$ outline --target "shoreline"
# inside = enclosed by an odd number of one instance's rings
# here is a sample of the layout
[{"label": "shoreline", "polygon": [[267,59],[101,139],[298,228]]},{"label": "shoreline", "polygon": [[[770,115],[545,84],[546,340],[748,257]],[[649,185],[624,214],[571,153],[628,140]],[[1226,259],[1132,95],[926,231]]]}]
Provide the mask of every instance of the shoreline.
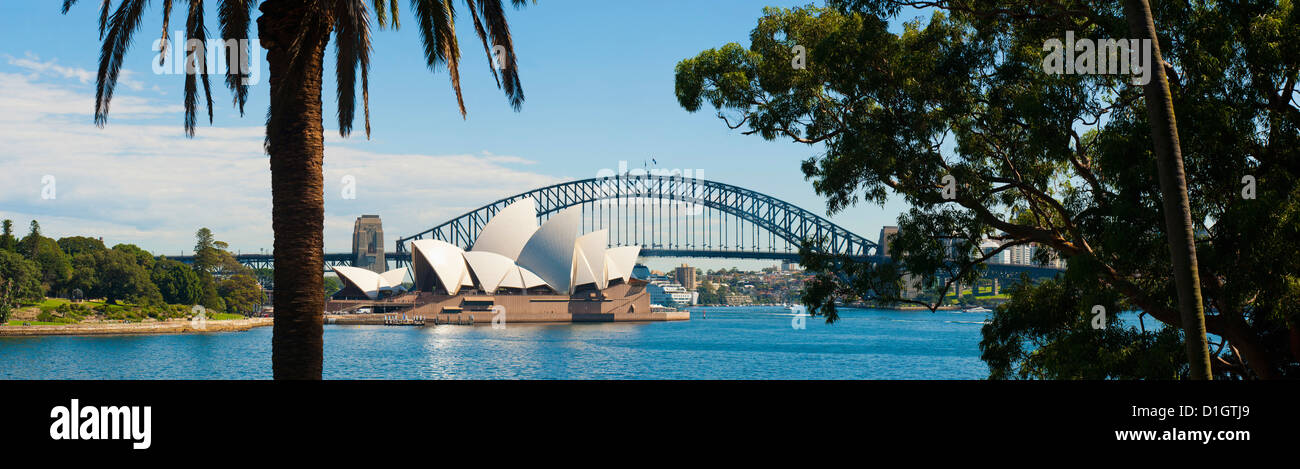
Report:
[{"label": "shoreline", "polygon": [[232,332],[245,331],[258,327],[272,326],[274,318],[247,318],[230,320],[209,320],[200,328],[190,321],[174,321],[127,323],[86,323],[55,325],[0,326],[0,337],[50,336],[55,335],[78,336],[114,335],[203,333],[210,332]]},{"label": "shoreline", "polygon": [[[506,323],[556,324],[626,322],[656,322],[687,321],[691,319],[690,311],[662,311],[618,314],[580,313],[545,313],[507,314],[504,318]],[[388,325],[387,317],[403,317],[402,321],[415,321],[416,315],[405,315],[401,313],[372,313],[368,314],[325,314],[325,325]],[[494,318],[493,311],[469,311],[456,314],[443,314],[423,315],[420,324],[492,325]]]},{"label": "shoreline", "polygon": [[[258,317],[232,320],[208,320],[202,328],[195,327],[194,323],[188,320],[132,323],[80,323],[74,324],[21,326],[11,325],[0,326],[0,337],[69,336],[176,334],[219,332],[239,332],[273,325],[273,318]],[[511,318],[512,322],[557,324],[587,322],[656,322],[690,320],[690,311],[679,311],[674,314],[644,314],[634,318],[590,317],[519,317]],[[383,325],[383,314],[353,315],[325,314],[325,324],[344,325]],[[923,306],[897,306],[893,307],[870,307],[866,309],[902,311],[930,311]],[[709,306],[697,305],[693,308],[782,307],[777,305],[713,305]],[[473,324],[491,324],[491,317],[475,317]],[[956,306],[943,306],[936,311],[962,310]],[[852,308],[864,308],[861,306],[848,306]]]},{"label": "shoreline", "polygon": [[[876,306],[850,305],[841,305],[840,308],[867,309],[885,310],[896,311],[929,311],[929,309],[923,306],[894,306],[890,307]],[[777,305],[766,305],[756,304],[754,305],[691,305],[686,308],[742,308],[751,307],[790,308],[789,306]],[[956,311],[963,310],[963,307],[950,305],[937,308],[936,311]]]}]

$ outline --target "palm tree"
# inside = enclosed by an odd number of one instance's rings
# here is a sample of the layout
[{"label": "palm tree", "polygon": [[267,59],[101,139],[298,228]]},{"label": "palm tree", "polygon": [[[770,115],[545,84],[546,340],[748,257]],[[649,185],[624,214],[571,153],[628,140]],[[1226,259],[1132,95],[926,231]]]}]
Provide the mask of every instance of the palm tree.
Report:
[{"label": "palm tree", "polygon": [[1145,85],[1145,100],[1151,125],[1168,240],[1184,334],[1186,350],[1192,379],[1211,379],[1210,364],[1192,221],[1174,108],[1148,0],[1124,0],[1125,15],[1131,33],[1135,38],[1151,41],[1153,55],[1147,59],[1153,72],[1150,82]]},{"label": "palm tree", "polygon": [[[257,20],[261,46],[267,51],[271,105],[267,117],[265,149],[271,158],[275,271],[273,280],[279,291],[274,299],[273,376],[277,379],[321,379],[322,367],[323,281],[321,270],[323,263],[323,133],[321,89],[326,46],[332,37],[336,45],[337,117],[341,136],[351,134],[355,107],[356,71],[360,71],[365,130],[369,138],[368,79],[371,14],[380,28],[400,26],[398,0],[265,0],[258,8],[262,14]],[[102,42],[96,87],[95,123],[104,126],[122,63],[149,0],[120,0],[115,10],[111,0],[103,0],[98,23]],[[495,51],[498,63],[492,74],[517,112],[525,100],[517,72],[512,40],[501,0],[464,0],[475,30],[491,62]],[[466,116],[459,80],[460,53],[455,30],[455,10],[451,0],[410,0],[429,69],[446,65],[462,116]],[[221,40],[247,39],[256,0],[216,0]],[[197,80],[201,79],[210,124],[212,120],[212,98],[207,74],[185,74],[185,133],[193,137],[198,103]],[[185,26],[187,38],[206,41],[204,0],[189,0]],[[225,80],[242,115],[248,92],[244,71],[231,66]],[[163,9],[162,36],[166,45],[173,0],[161,0]],[[64,14],[78,0],[63,0]],[[517,9],[525,5],[525,0],[510,0]]]}]

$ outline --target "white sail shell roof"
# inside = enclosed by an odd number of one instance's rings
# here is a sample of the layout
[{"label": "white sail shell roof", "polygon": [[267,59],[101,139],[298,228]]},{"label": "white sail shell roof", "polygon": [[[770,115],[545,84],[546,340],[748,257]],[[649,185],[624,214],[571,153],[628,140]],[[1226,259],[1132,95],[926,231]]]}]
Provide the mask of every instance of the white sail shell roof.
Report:
[{"label": "white sail shell roof", "polygon": [[640,246],[621,246],[605,250],[607,281],[612,281],[616,279],[621,279],[625,282],[630,281],[632,271],[635,266],[637,257],[639,256]]},{"label": "white sail shell roof", "polygon": [[400,286],[404,283],[410,268],[404,267],[379,274],[381,278],[390,286],[395,288]]},{"label": "white sail shell roof", "polygon": [[511,259],[503,255],[493,252],[465,252],[463,256],[485,292],[493,293],[499,288],[503,286],[519,288],[523,286],[503,285],[509,275],[513,275],[516,281],[511,283],[521,284],[517,267]]},{"label": "white sail shell roof", "polygon": [[338,275],[341,281],[347,286],[354,287],[365,293],[367,297],[373,300],[378,298],[381,286],[382,279],[380,275],[370,270],[361,268],[345,266],[336,266],[332,268]]},{"label": "white sail shell roof", "polygon": [[497,212],[482,229],[471,250],[475,252],[492,252],[509,258],[512,262],[517,260],[525,246],[538,228],[536,205],[534,198],[528,197],[515,202]]},{"label": "white sail shell roof", "polygon": [[338,274],[341,281],[347,286],[355,287],[365,293],[368,298],[377,300],[381,292],[393,291],[400,288],[405,278],[407,271],[406,267],[379,274],[367,269],[347,266],[336,266],[332,269]]},{"label": "white sail shell roof", "polygon": [[519,272],[525,289],[526,288],[532,288],[540,286],[547,285],[543,279],[527,269],[519,266]]},{"label": "white sail shell roof", "polygon": [[571,207],[560,212],[545,222],[530,238],[520,253],[517,264],[535,274],[557,292],[571,292],[573,285],[573,264],[575,244],[580,226],[582,213],[580,207]]},{"label": "white sail shell roof", "polygon": [[498,287],[503,287],[524,289],[547,285],[545,281],[527,269],[512,265],[512,270],[508,272]]},{"label": "white sail shell roof", "polygon": [[518,267],[513,265],[512,265],[510,270],[506,274],[498,285],[498,288],[514,288],[521,289],[525,288],[522,276]]},{"label": "white sail shell roof", "polygon": [[[456,295],[462,286],[472,286],[472,282],[464,256],[465,251],[457,246],[438,240],[417,240],[412,242],[412,261],[416,266],[415,273],[417,286],[421,289],[425,289],[430,284],[432,279],[421,278],[427,270],[432,270],[441,284],[445,287],[450,295]],[[420,269],[425,265],[429,269]]]},{"label": "white sail shell roof", "polygon": [[470,252],[439,240],[417,240],[412,242],[412,266],[410,271],[401,270],[383,274],[381,281],[392,287],[399,287],[409,272],[419,290],[427,290],[437,283],[447,288],[448,294],[455,295],[464,287],[473,287],[476,279],[481,289],[490,294],[501,288],[532,288],[545,285],[557,292],[571,294],[578,285],[594,284],[601,289],[607,288],[610,281],[618,279],[629,281],[641,248],[637,245],[608,249],[608,231],[603,229],[579,237],[582,219],[581,207],[573,207],[560,211],[538,227],[535,199],[523,198],[499,211],[484,227]]},{"label": "white sail shell roof", "polygon": [[595,283],[600,290],[606,288],[608,283],[608,276],[606,270],[605,253],[608,241],[608,231],[603,229],[579,237],[575,242],[573,267],[574,273],[572,285],[575,286]]}]

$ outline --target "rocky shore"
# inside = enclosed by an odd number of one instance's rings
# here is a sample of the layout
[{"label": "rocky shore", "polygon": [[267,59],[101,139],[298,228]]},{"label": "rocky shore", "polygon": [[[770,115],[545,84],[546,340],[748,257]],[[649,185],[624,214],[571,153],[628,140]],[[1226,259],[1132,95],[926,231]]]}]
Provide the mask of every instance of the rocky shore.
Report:
[{"label": "rocky shore", "polygon": [[257,327],[270,326],[274,323],[272,318],[249,318],[232,320],[212,320],[201,322],[193,322],[188,320],[128,323],[105,323],[101,322],[58,325],[32,325],[28,326],[14,325],[0,326],[0,337],[13,336],[76,335],[158,334],[169,334],[244,331]]}]

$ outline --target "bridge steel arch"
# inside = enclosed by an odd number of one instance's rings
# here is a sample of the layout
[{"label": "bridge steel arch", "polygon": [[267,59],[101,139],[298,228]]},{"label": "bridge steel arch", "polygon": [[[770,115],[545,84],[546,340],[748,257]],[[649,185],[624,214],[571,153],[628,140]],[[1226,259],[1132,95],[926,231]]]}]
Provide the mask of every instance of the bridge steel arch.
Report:
[{"label": "bridge steel arch", "polygon": [[[532,197],[537,203],[539,217],[547,218],[565,208],[607,201],[657,200],[686,205],[692,210],[712,209],[745,221],[791,245],[797,246],[804,240],[824,240],[818,247],[827,252],[863,259],[875,257],[878,251],[876,243],[839,226],[819,215],[774,197],[734,185],[701,179],[670,175],[647,174],[600,177],[559,183],[500,199],[417,234],[396,240],[398,259],[410,258],[406,242],[421,239],[436,239],[469,249],[486,223],[501,209],[523,198]],[[658,245],[636,240],[643,248],[645,255],[749,258],[762,259],[797,259],[797,254],[788,252],[748,250],[712,250]]]},{"label": "bridge steel arch", "polygon": [[[774,243],[768,243],[769,250],[760,250],[755,237],[753,249],[745,249],[741,235],[739,249],[712,248],[712,226],[702,220],[688,223],[688,228],[702,229],[707,240],[700,246],[691,241],[661,244],[652,240],[611,238],[611,245],[640,244],[643,256],[672,257],[700,257],[799,261],[799,253],[789,248],[806,240],[822,239],[823,243],[817,246],[821,251],[873,262],[891,262],[888,257],[880,256],[876,243],[841,227],[817,214],[771,196],[730,184],[676,175],[647,174],[600,177],[559,183],[500,199],[414,235],[398,239],[395,252],[386,252],[385,259],[399,266],[409,265],[411,255],[406,243],[420,239],[437,239],[468,249],[490,219],[506,206],[526,197],[533,197],[537,203],[539,217],[547,218],[568,207],[615,200],[614,207],[606,206],[601,209],[612,213],[609,221],[640,230],[639,220],[617,209],[619,201],[644,200],[670,201],[702,212],[691,216],[703,218],[707,210],[728,214],[786,243],[784,251],[774,250]],[[1061,268],[1031,265],[987,263],[990,276],[1011,280],[1026,272],[1033,277],[1050,277],[1060,272]],[[270,254],[239,254],[237,261],[254,268],[273,268],[274,256]],[[323,267],[326,272],[333,266],[352,265],[353,257],[351,253],[325,253]],[[193,263],[193,256],[169,256],[173,259]],[[593,229],[615,227],[600,227],[594,220],[589,225]],[[588,224],[584,214],[584,228]]]}]

